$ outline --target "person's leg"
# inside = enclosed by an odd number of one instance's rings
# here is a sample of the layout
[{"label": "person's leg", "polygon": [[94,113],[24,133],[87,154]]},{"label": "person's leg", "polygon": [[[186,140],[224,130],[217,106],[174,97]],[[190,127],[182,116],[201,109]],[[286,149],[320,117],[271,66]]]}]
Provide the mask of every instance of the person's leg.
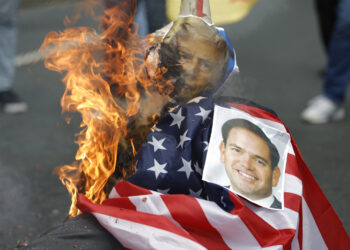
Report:
[{"label": "person's leg", "polygon": [[318,22],[322,40],[326,52],[328,53],[329,45],[334,25],[336,18],[336,13],[337,5],[339,1],[337,0],[315,0],[315,4],[316,12],[318,18]]},{"label": "person's leg", "polygon": [[11,89],[14,73],[14,61],[16,45],[16,16],[18,1],[14,0],[0,0],[0,91],[5,91]]},{"label": "person's leg", "polygon": [[345,99],[346,88],[348,83],[350,80],[350,0],[340,0],[337,9],[337,18],[330,42],[329,49],[329,54],[328,65],[326,75],[324,81],[324,85],[323,94],[337,104],[342,105]]},{"label": "person's leg", "polygon": [[337,8],[337,15],[330,42],[328,54],[328,62],[326,74],[324,78],[324,81],[322,94],[312,99],[309,103],[308,107],[302,112],[301,117],[304,121],[315,124],[320,124],[332,121],[342,120],[345,116],[345,110],[343,106],[345,99],[346,88],[348,83],[350,80],[350,0],[339,0]]},{"label": "person's leg", "polygon": [[144,0],[138,0],[137,5],[137,9],[135,17],[135,22],[137,23],[138,27],[138,35],[143,38],[149,34],[149,27],[146,14],[146,5]]},{"label": "person's leg", "polygon": [[13,90],[13,81],[15,68],[14,61],[15,58],[17,30],[16,29],[16,18],[19,2],[18,0],[0,0],[0,111],[11,114],[21,113],[27,110],[27,104],[21,101],[17,95]]}]

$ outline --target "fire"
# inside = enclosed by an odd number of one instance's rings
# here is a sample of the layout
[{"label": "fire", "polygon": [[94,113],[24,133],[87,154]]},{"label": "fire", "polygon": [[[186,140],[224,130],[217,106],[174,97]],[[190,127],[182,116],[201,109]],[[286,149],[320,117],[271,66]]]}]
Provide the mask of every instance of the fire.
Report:
[{"label": "fire", "polygon": [[[151,80],[145,66],[143,56],[152,36],[141,41],[137,36],[137,30],[133,22],[136,6],[136,0],[123,1],[116,6],[105,10],[101,24],[101,29],[100,33],[90,28],[82,27],[68,28],[62,32],[52,32],[47,35],[40,49],[48,55],[45,61],[45,65],[48,69],[64,73],[63,82],[66,88],[61,100],[62,112],[79,112],[81,116],[81,131],[76,135],[79,148],[75,156],[75,162],[70,165],[61,166],[55,170],[63,184],[67,187],[72,199],[69,215],[73,217],[80,213],[76,206],[77,194],[82,193],[95,203],[101,203],[106,197],[106,186],[107,182],[116,169],[116,164],[124,158],[118,159],[118,149],[131,150],[130,154],[134,155],[137,149],[134,137],[147,133],[150,127],[156,120],[156,112],[163,103],[167,101],[167,96],[172,90],[171,83],[159,84],[166,69],[162,68],[154,68]],[[124,177],[133,172],[133,164],[118,167]],[[162,97],[153,97],[155,91]],[[146,112],[140,113],[140,105]]]}]

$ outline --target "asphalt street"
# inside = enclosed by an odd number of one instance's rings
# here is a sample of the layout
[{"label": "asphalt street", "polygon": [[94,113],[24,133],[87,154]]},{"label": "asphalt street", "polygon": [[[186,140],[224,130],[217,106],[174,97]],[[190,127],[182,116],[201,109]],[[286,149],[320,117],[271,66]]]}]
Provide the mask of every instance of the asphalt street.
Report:
[{"label": "asphalt street", "polygon": [[[320,92],[322,79],[320,72],[325,67],[326,59],[319,36],[313,1],[291,0],[260,1],[243,21],[224,26],[237,53],[237,60],[240,70],[240,79],[226,93],[250,99],[275,111],[288,127],[297,144],[306,163],[349,233],[350,229],[350,190],[347,185],[350,176],[348,156],[350,155],[350,119],[341,122],[317,126],[307,125],[300,120],[299,116],[307,100]],[[0,112],[0,249],[11,249],[19,242],[29,241],[53,227],[61,224],[67,217],[70,198],[65,188],[53,172],[56,167],[73,162],[76,149],[74,134],[79,131],[79,117],[74,114],[71,124],[67,125],[61,112],[60,101],[64,89],[61,80],[63,75],[47,70],[41,61],[30,63],[22,61],[16,69],[15,89],[28,104],[29,110],[24,114],[12,116]],[[46,34],[51,31],[64,30],[63,19],[73,13],[74,5],[65,3],[54,6],[21,9],[19,13],[17,54],[22,56],[39,48]],[[95,27],[96,23],[86,17],[77,24]],[[346,108],[350,111],[350,103],[346,102]]]}]

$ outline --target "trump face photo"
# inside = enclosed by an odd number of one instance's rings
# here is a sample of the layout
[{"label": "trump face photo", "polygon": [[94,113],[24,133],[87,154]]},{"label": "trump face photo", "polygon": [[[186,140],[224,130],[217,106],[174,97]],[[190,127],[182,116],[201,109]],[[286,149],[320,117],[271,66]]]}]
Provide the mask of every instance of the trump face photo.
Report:
[{"label": "trump face photo", "polygon": [[[216,155],[218,159],[211,159],[209,164],[206,160],[205,168],[213,168],[215,165],[217,169],[221,169],[216,175],[222,174],[226,176],[226,179],[221,177],[217,178],[212,178],[216,184],[220,184],[235,193],[253,202],[266,207],[276,209],[281,209],[283,196],[280,192],[274,192],[274,189],[282,187],[285,159],[283,159],[286,148],[286,144],[282,149],[279,144],[281,154],[274,143],[264,130],[269,131],[272,135],[274,131],[280,137],[290,138],[284,134],[281,134],[268,126],[264,127],[257,119],[254,124],[254,119],[246,114],[247,118],[239,112],[233,112],[230,119],[225,115],[225,121],[215,124],[219,134],[216,138],[215,142],[210,141],[209,147],[208,158],[211,151],[218,151]],[[209,171],[212,175],[215,171]],[[210,148],[210,144],[215,145]]]}]

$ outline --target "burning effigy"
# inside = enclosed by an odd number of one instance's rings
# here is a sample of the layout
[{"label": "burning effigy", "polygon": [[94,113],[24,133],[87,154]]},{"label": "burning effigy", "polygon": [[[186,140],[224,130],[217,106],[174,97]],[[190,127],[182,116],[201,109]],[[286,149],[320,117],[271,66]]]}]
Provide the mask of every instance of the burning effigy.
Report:
[{"label": "burning effigy", "polygon": [[[60,33],[49,33],[41,48],[53,47],[56,51],[47,58],[45,65],[50,69],[65,73],[64,82],[67,88],[61,101],[63,111],[78,112],[82,115],[81,130],[77,142],[79,147],[74,164],[59,167],[56,171],[72,196],[72,204],[69,213],[74,229],[70,229],[69,245],[73,238],[85,247],[98,239],[91,237],[76,237],[79,226],[95,221],[87,227],[98,228],[98,236],[103,230],[107,242],[112,242],[114,248],[123,247],[130,249],[232,249],[258,249],[262,248],[281,249],[340,249],[348,243],[349,239],[340,221],[310,173],[288,129],[274,112],[251,101],[230,96],[216,96],[218,89],[230,83],[230,79],[238,73],[235,53],[223,29],[211,24],[209,0],[182,1],[180,13],[178,19],[143,39],[138,38],[133,20],[136,8],[136,1],[119,1],[115,6],[106,9],[102,23],[102,34],[87,28],[72,28]],[[329,234],[337,234],[338,242],[331,240]],[[60,238],[61,230],[55,237],[56,242]],[[84,240],[90,240],[89,244],[83,244]]]},{"label": "burning effigy", "polygon": [[[69,28],[61,33],[53,32],[47,35],[41,49],[46,50],[52,46],[58,53],[50,53],[45,62],[49,69],[66,73],[63,81],[67,87],[61,101],[63,112],[79,112],[82,116],[81,127],[84,128],[78,136],[79,149],[76,155],[76,162],[71,165],[60,167],[57,171],[62,181],[67,187],[72,196],[72,206],[69,214],[73,217],[79,213],[75,206],[77,195],[82,192],[95,202],[100,203],[106,198],[106,185],[108,181],[113,183],[122,178],[126,178],[135,172],[134,156],[148,133],[159,117],[171,107],[184,103],[204,92],[213,91],[229,72],[227,68],[231,53],[225,40],[210,23],[209,13],[205,19],[189,15],[193,4],[183,7],[182,12],[185,16],[150,35],[144,40],[139,39],[133,21],[136,9],[136,1],[121,1],[106,10],[102,22],[102,33],[98,35],[95,30],[83,27],[79,28]],[[229,66],[233,68],[232,58]]]}]

